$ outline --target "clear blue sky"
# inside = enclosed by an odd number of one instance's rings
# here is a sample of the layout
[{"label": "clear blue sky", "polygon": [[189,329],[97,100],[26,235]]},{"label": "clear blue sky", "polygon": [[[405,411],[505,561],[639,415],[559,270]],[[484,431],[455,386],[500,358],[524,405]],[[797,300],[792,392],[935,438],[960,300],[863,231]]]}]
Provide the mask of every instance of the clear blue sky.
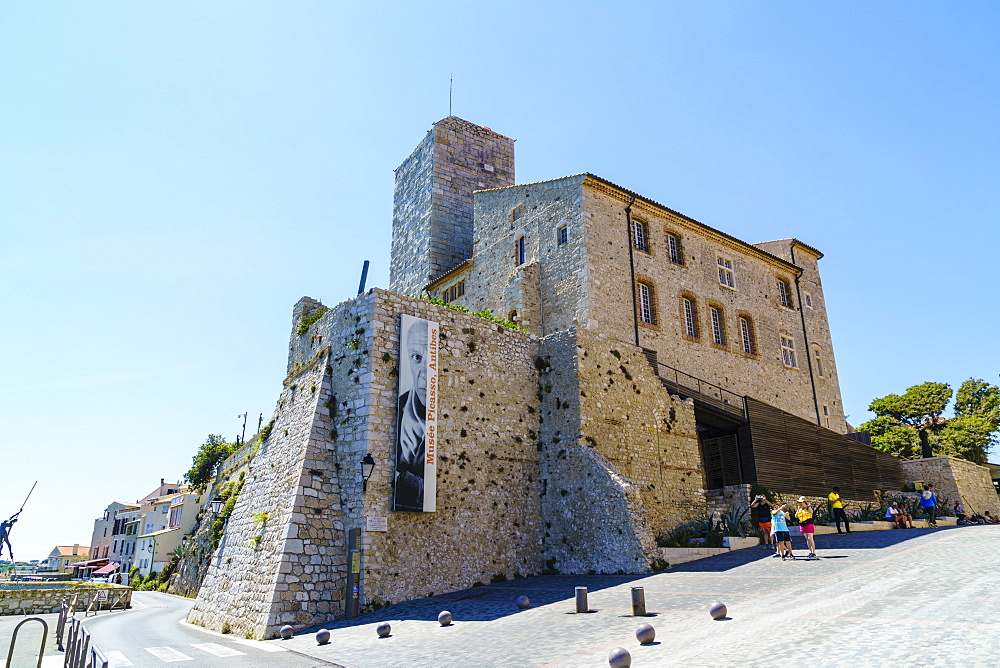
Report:
[{"label": "clear blue sky", "polygon": [[41,482],[12,536],[18,558],[43,558],[55,544],[89,543],[93,520],[111,500],[135,501],[162,478],[178,480],[208,433],[237,434],[239,412],[271,414],[284,373],[292,304],[304,294],[335,304],[355,293],[363,258],[373,261],[368,286],[387,286],[393,170],[448,108],[448,77],[455,74],[454,113],[516,139],[519,183],[591,171],[750,242],[796,236],[827,254],[821,264],[846,410],[852,423],[863,422],[870,399],[931,379],[957,385],[970,375],[998,381],[996,267],[998,239],[1000,6],[993,2],[838,2],[468,3],[215,2],[7,3],[0,18],[0,218],[3,234],[0,405],[4,434],[0,515],[14,513],[36,477]]}]

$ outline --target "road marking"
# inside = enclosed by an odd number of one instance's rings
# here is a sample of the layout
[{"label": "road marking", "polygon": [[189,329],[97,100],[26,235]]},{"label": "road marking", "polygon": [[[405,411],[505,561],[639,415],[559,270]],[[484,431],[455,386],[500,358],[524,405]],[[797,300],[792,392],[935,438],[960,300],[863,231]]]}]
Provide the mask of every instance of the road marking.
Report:
[{"label": "road marking", "polygon": [[65,657],[61,655],[57,656],[43,656],[41,666],[41,668],[63,668],[65,663]]},{"label": "road marking", "polygon": [[189,660],[193,660],[192,657],[186,655],[170,647],[150,647],[144,649],[155,657],[165,662],[176,662]]},{"label": "road marking", "polygon": [[193,647],[219,657],[227,657],[243,655],[246,654],[232,648],[214,643],[203,643],[201,644],[192,644]]},{"label": "road marking", "polygon": [[109,651],[105,653],[109,663],[108,664],[109,668],[122,668],[135,665],[121,652],[119,651]]},{"label": "road marking", "polygon": [[233,638],[232,642],[238,643],[244,645],[267,652],[282,652],[289,651],[284,648],[278,646],[271,643],[254,640]]}]

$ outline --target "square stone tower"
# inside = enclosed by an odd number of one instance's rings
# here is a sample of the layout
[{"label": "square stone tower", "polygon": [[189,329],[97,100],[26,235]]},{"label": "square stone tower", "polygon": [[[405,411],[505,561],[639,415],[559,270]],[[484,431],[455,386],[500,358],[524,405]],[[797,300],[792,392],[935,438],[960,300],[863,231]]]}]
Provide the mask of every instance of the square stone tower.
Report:
[{"label": "square stone tower", "polygon": [[514,141],[485,127],[476,125],[454,116],[449,116],[435,124],[411,155],[396,169],[390,271],[390,290],[406,294],[418,294],[433,278],[473,256],[473,191],[514,185]]}]

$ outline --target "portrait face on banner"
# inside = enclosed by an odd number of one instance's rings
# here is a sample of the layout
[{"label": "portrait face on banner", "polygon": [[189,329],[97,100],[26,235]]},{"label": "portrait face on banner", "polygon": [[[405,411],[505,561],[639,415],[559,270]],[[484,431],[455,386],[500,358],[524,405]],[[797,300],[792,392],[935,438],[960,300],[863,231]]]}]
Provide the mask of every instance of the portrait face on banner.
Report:
[{"label": "portrait face on banner", "polygon": [[438,323],[405,315],[400,315],[400,361],[397,412],[397,430],[393,510],[427,512],[434,511],[436,494],[437,390]]}]

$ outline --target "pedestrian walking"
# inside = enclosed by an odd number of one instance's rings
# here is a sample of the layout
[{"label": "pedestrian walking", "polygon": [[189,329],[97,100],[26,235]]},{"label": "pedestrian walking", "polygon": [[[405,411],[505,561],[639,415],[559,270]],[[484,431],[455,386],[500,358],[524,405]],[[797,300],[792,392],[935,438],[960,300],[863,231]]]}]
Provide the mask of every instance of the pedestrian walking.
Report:
[{"label": "pedestrian walking", "polygon": [[792,548],[791,540],[784,511],[786,504],[782,505],[772,510],[772,531],[774,535],[777,546],[777,554],[780,554],[783,561],[787,558],[795,559]]},{"label": "pedestrian walking", "polygon": [[851,534],[849,522],[844,510],[842,497],[840,495],[839,487],[834,486],[831,493],[828,496],[833,517],[839,534],[845,533],[841,529],[841,522],[843,521],[845,527],[846,533]]},{"label": "pedestrian walking", "polygon": [[920,500],[920,504],[928,517],[927,523],[929,527],[936,528],[936,513],[939,502],[933,490],[933,484],[927,483],[924,487]]},{"label": "pedestrian walking", "polygon": [[763,536],[764,540],[763,549],[773,549],[774,540],[772,534],[771,514],[772,508],[768,501],[764,495],[757,495],[751,505],[751,509],[755,509],[758,526]]},{"label": "pedestrian walking", "polygon": [[815,533],[815,525],[812,511],[804,497],[799,497],[798,502],[798,509],[796,512],[796,517],[799,522],[800,530],[806,541],[809,550],[808,559],[814,559],[818,558],[816,554]]}]

